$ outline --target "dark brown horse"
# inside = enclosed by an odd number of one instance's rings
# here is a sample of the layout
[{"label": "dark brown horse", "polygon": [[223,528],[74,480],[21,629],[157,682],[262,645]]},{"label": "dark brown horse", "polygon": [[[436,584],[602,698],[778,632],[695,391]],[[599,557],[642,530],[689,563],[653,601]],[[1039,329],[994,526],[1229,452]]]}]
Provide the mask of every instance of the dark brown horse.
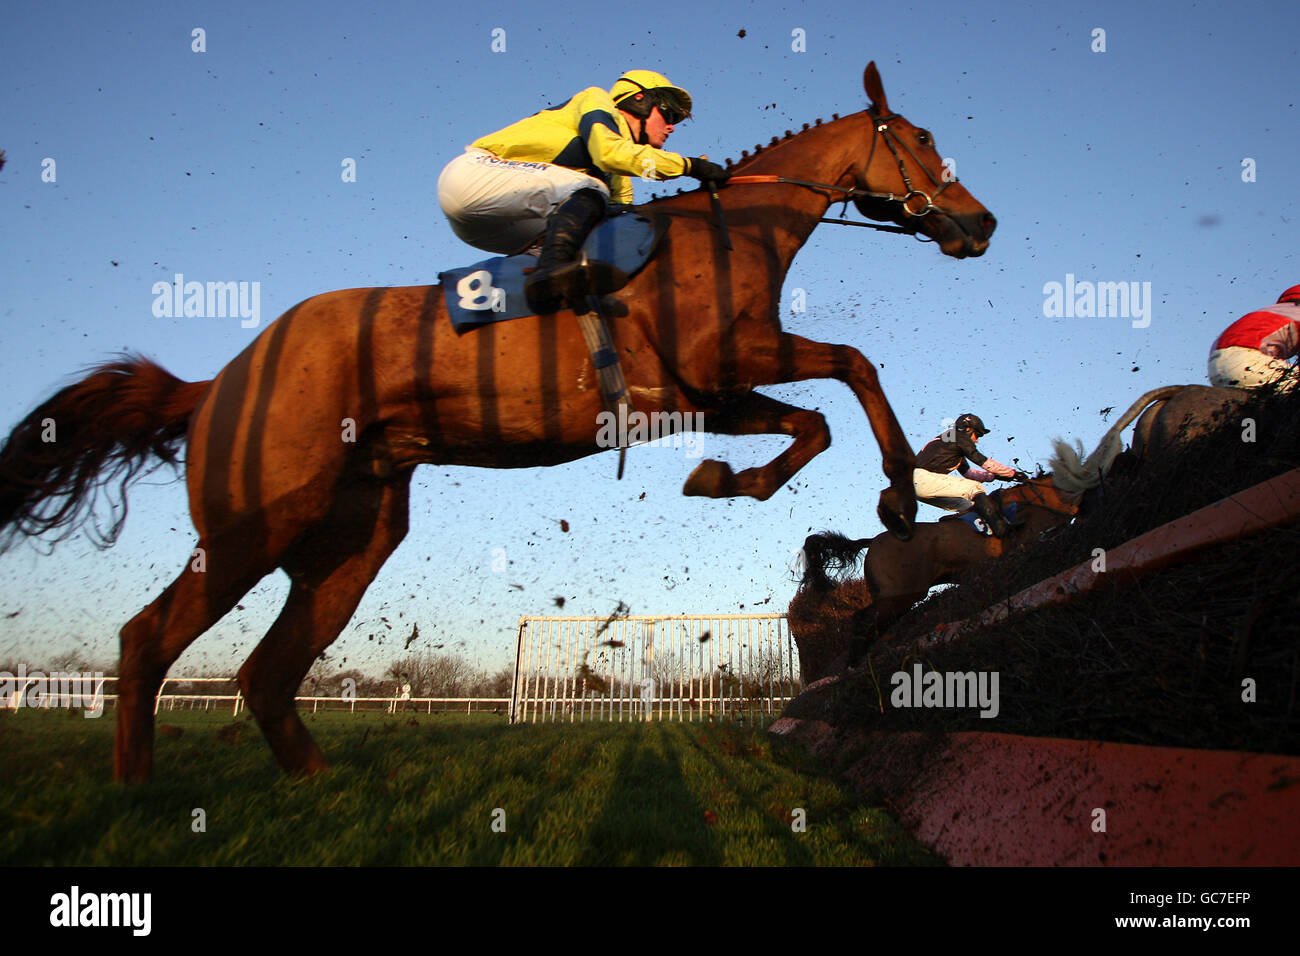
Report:
[{"label": "dark brown horse", "polygon": [[[1009,549],[1035,541],[1044,532],[1069,521],[1078,511],[1086,492],[1099,486],[1122,449],[1122,432],[1145,411],[1149,414],[1168,401],[1181,422],[1185,410],[1180,401],[1184,395],[1203,402],[1200,392],[1232,392],[1228,390],[1175,386],[1152,390],[1135,401],[1107,431],[1090,455],[1057,438],[1050,463],[1051,473],[1021,485],[996,491],[992,495],[1003,504],[1017,501],[1016,529],[1007,539],[974,534],[963,522],[950,519],[918,525],[910,542],[885,533],[872,539],[851,540],[835,533],[809,536],[804,545],[805,571],[801,593],[828,595],[834,588],[826,572],[833,567],[851,567],[865,547],[864,578],[870,592],[870,602],[855,613],[851,627],[850,664],[854,664],[881,632],[927,594],[931,587],[952,581],[959,571],[1000,557]],[[1224,396],[1213,395],[1213,402],[1223,401]]]},{"label": "dark brown horse", "polygon": [[[407,532],[409,481],[414,465],[429,463],[505,468],[558,464],[598,453],[598,417],[604,407],[581,333],[571,312],[524,318],[456,336],[446,319],[441,286],[341,290],[312,297],[279,318],[210,382],[184,383],[144,359],[128,357],[59,392],[18,426],[0,453],[0,529],[28,534],[73,526],[83,518],[97,488],[115,478],[124,482],[155,456],[174,461],[185,442],[189,506],[199,537],[195,556],[162,595],[122,628],[115,777],[138,782],[151,774],[155,695],[171,663],[267,573],[283,567],[292,585],[281,614],[237,674],[243,694],[279,763],[289,772],[315,772],[327,763],[294,709],[294,692],[314,659],[338,636],[381,567]],[[611,331],[638,412],[702,412],[707,431],[725,434],[782,434],[794,440],[773,462],[735,474],[725,462],[706,460],[687,478],[686,495],[768,497],[831,442],[824,417],[756,393],[757,386],[821,378],[842,380],[859,399],[880,447],[891,486],[880,496],[882,520],[904,535],[913,523],[912,453],[868,361],[853,347],[815,342],[781,330],[779,295],[789,264],[833,201],[852,199],[865,215],[912,226],[952,257],[979,256],[986,248],[996,221],[960,184],[950,181],[928,133],[891,113],[873,63],[863,77],[871,108],[785,137],[739,162],[732,172],[768,179],[721,192],[733,250],[725,249],[708,193],[699,190],[649,204],[674,222],[656,258],[618,295],[623,311]],[[57,422],[57,442],[40,440],[45,420]]]},{"label": "dark brown horse", "polygon": [[1141,459],[1158,453],[1179,442],[1189,441],[1214,430],[1223,425],[1233,413],[1252,400],[1260,397],[1259,391],[1236,388],[1224,388],[1189,384],[1167,399],[1155,402],[1142,413],[1134,427],[1132,451]]},{"label": "dark brown horse", "polygon": [[1197,438],[1224,425],[1232,414],[1254,399],[1261,397],[1261,390],[1187,385],[1162,387],[1145,393],[1114,423],[1091,454],[1086,457],[1063,441],[1057,439],[1051,465],[1054,473],[1070,476],[1070,481],[1087,486],[1095,485],[1108,474],[1122,450],[1122,432],[1135,421],[1131,453],[1138,461],[1170,450],[1177,444]]},{"label": "dark brown horse", "polygon": [[849,664],[853,666],[887,626],[897,620],[936,585],[953,582],[955,574],[976,565],[998,559],[1010,549],[1038,540],[1039,534],[1069,521],[1078,512],[1085,487],[1060,487],[1050,474],[991,494],[1004,507],[1014,501],[1017,505],[1015,528],[1009,537],[1000,538],[977,533],[965,522],[952,517],[935,522],[917,524],[912,539],[904,541],[887,532],[870,539],[852,540],[832,532],[808,536],[804,544],[804,588],[814,597],[828,594],[834,586],[826,572],[833,567],[852,567],[865,548],[864,575],[871,600],[852,617]]}]

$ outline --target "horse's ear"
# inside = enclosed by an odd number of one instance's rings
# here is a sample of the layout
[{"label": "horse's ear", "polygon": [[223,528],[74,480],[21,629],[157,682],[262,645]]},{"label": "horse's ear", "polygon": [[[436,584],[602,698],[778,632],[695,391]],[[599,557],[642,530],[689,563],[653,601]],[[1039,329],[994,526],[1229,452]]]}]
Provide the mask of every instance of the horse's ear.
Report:
[{"label": "horse's ear", "polygon": [[870,61],[865,69],[863,78],[864,88],[872,108],[877,113],[886,114],[890,112],[879,74],[874,61]]}]

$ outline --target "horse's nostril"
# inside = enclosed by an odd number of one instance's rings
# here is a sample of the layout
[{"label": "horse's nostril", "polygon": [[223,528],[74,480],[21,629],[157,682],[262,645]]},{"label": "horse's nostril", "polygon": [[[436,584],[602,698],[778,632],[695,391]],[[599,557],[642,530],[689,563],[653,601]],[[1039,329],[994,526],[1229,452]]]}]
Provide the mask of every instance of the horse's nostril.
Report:
[{"label": "horse's nostril", "polygon": [[997,224],[996,216],[989,212],[985,212],[981,218],[981,221],[985,231],[986,236],[991,235],[996,228]]}]

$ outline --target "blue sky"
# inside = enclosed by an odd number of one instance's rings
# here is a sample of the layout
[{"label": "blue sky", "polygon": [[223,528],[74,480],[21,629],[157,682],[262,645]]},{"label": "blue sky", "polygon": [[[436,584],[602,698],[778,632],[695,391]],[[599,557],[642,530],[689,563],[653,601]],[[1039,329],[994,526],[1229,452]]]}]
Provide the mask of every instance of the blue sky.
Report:
[{"label": "blue sky", "polygon": [[[994,430],[981,445],[993,457],[1032,469],[1059,433],[1093,444],[1106,427],[1099,412],[1160,385],[1204,381],[1209,342],[1230,322],[1298,282],[1294,178],[1300,129],[1294,73],[1300,8],[1270,3],[945,4],[820,3],[815,10],[760,0],[701,16],[696,4],[493,4],[440,13],[423,3],[141,3],[9,2],[0,43],[0,145],[9,157],[1,176],[0,426],[5,432],[72,374],[123,349],[141,350],[185,380],[210,379],[277,315],[311,294],[343,287],[432,283],[437,272],[481,257],[453,237],[435,203],[437,174],[472,139],[634,67],[657,68],[695,95],[695,118],[677,128],[667,148],[723,160],[813,118],[862,109],[861,69],[874,58],[893,109],[930,130],[963,181],[1001,223],[984,258],[956,262],[906,238],[822,225],[796,259],[786,283],[785,327],[811,338],[853,344],[874,362],[902,424],[917,449],[959,412],[977,411]],[[833,526],[858,536],[875,533],[881,460],[854,399],[839,383],[819,382],[764,390],[827,415],[834,444],[770,501],[699,501],[679,494],[696,461],[677,448],[633,448],[621,483],[612,453],[553,469],[503,472],[424,466],[413,484],[412,530],[329,655],[344,665],[381,670],[417,621],[423,650],[442,643],[494,668],[510,660],[518,615],[553,612],[607,614],[622,600],[636,613],[783,611],[792,593],[789,558],[809,530]],[[125,534],[105,553],[76,538],[47,555],[23,545],[0,557],[0,657],[40,658],[74,648],[115,657],[117,630],[173,578],[194,543],[182,484],[154,479],[133,489]],[[152,285],[181,272],[190,280],[260,282],[262,325],[248,330],[235,318],[155,318]],[[268,626],[288,588],[276,574],[185,654],[178,666],[232,672]],[[1151,322],[1044,315],[1044,286],[1067,279],[1151,284]],[[704,453],[746,468],[774,457],[783,439],[705,437]],[[792,289],[806,289],[807,312],[789,311]],[[342,182],[341,162],[356,160],[357,182]],[[206,31],[206,52],[192,52],[192,29]],[[55,160],[56,182],[42,181],[44,160]],[[510,564],[503,574],[491,569],[501,548]]]}]

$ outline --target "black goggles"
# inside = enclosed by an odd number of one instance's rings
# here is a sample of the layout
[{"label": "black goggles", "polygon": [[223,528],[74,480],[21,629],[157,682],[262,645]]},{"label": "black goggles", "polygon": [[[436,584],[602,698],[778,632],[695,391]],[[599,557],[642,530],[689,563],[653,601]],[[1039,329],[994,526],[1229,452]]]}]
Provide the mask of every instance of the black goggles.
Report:
[{"label": "black goggles", "polygon": [[683,113],[680,109],[667,102],[665,97],[655,96],[655,104],[659,110],[664,121],[668,125],[676,125],[682,122],[687,118],[687,114]]}]

